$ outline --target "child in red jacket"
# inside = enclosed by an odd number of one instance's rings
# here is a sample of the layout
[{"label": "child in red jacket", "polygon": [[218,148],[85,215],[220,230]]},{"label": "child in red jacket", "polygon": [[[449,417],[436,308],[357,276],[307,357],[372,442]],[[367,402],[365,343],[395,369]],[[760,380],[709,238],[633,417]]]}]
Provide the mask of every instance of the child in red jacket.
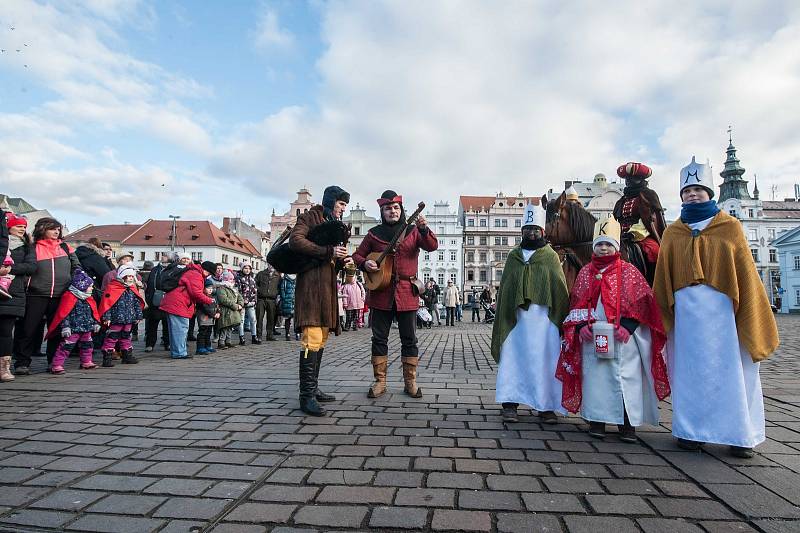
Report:
[{"label": "child in red jacket", "polygon": [[109,283],[105,290],[100,303],[100,311],[104,325],[108,326],[108,332],[102,346],[104,367],[114,367],[112,359],[115,345],[119,342],[122,354],[122,364],[135,364],[139,362],[132,354],[131,332],[133,325],[143,318],[143,311],[145,303],[137,285],[136,270],[132,265],[126,264],[119,267],[117,271],[117,277]]},{"label": "child in red jacket", "polygon": [[47,339],[51,339],[60,334],[61,338],[51,363],[50,372],[54,374],[61,374],[65,372],[63,365],[72,349],[78,344],[81,369],[92,369],[97,367],[92,360],[93,343],[91,334],[100,330],[100,316],[94,300],[91,296],[93,287],[93,279],[81,270],[76,270],[67,292],[62,295],[57,311],[48,329]]}]

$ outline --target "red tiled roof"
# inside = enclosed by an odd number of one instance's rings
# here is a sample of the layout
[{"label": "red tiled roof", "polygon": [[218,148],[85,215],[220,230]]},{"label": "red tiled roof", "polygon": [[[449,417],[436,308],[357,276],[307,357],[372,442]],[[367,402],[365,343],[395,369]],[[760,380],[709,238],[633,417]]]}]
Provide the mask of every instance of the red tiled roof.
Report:
[{"label": "red tiled roof", "polygon": [[[178,246],[205,246],[220,247],[248,255],[261,257],[259,250],[247,239],[242,238],[234,234],[227,234],[209,221],[180,221],[176,223]],[[169,246],[171,242],[172,220],[149,220],[125,240],[124,244],[131,246]]]},{"label": "red tiled roof", "polygon": [[763,211],[765,218],[780,219],[800,219],[800,202],[792,201],[763,201]]},{"label": "red tiled roof", "polygon": [[505,204],[505,201],[512,200],[516,202],[523,201],[523,203],[530,203],[534,205],[539,205],[540,201],[540,197],[525,197],[513,196],[498,198],[495,196],[460,196],[460,204],[464,210],[487,210],[494,204],[496,200],[503,200]]},{"label": "red tiled roof", "polygon": [[103,241],[121,242],[135,232],[141,226],[137,224],[119,224],[117,225],[90,225],[75,231],[65,236],[65,240],[87,242],[90,238],[96,237]]}]

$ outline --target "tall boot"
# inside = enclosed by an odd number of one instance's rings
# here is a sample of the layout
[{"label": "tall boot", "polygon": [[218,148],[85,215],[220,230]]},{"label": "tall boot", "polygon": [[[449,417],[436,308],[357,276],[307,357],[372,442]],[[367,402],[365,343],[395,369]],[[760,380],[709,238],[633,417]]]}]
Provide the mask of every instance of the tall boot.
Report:
[{"label": "tall boot", "polygon": [[122,351],[122,364],[136,364],[140,361],[133,355],[133,351],[132,347]]},{"label": "tall boot", "polygon": [[370,388],[368,392],[368,398],[377,398],[386,393],[386,379],[388,363],[388,356],[373,355],[371,359],[375,381]]},{"label": "tall boot", "polygon": [[402,357],[403,376],[405,385],[404,392],[409,396],[413,398],[422,398],[422,393],[421,388],[418,387],[416,383],[416,378],[418,362],[418,357]]},{"label": "tall boot", "polygon": [[317,352],[304,349],[301,353],[299,363],[299,397],[300,409],[307,414],[314,416],[323,416],[326,412],[324,408],[319,404],[315,397],[315,392],[317,388],[315,373],[316,360],[318,356]]},{"label": "tall boot", "polygon": [[320,391],[318,384],[319,380],[318,378],[320,370],[321,365],[321,361],[324,350],[322,347],[317,353],[315,360],[315,385],[316,383],[315,397],[318,402],[331,402],[336,400],[336,396]]},{"label": "tall boot", "polygon": [[114,353],[114,349],[103,350],[103,354],[102,367],[114,367],[115,365],[113,359]]},{"label": "tall boot", "polygon": [[285,340],[291,340],[290,337],[290,330],[291,318],[286,318],[284,322],[285,332]]},{"label": "tall boot", "polygon": [[2,356],[0,359],[0,381],[3,382],[13,381],[15,378],[11,371],[11,356]]},{"label": "tall boot", "polygon": [[255,345],[259,345],[261,344],[261,340],[255,335],[252,335],[252,338],[251,343]]}]

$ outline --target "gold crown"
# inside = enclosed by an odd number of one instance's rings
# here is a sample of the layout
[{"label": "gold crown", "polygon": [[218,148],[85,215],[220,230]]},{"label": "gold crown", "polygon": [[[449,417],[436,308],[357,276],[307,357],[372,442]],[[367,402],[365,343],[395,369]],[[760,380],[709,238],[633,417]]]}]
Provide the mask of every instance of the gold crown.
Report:
[{"label": "gold crown", "polygon": [[601,237],[606,237],[614,240],[619,245],[621,234],[621,227],[617,220],[612,216],[606,219],[602,219],[597,221],[594,228],[594,241]]},{"label": "gold crown", "polygon": [[570,186],[565,192],[566,200],[569,201],[578,201],[579,199],[579,195],[576,189],[572,186]]}]

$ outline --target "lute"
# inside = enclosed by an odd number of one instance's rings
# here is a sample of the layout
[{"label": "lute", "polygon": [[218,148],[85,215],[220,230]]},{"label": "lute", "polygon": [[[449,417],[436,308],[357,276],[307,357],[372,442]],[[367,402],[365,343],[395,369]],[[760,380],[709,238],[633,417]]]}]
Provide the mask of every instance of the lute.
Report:
[{"label": "lute", "polygon": [[[393,238],[382,252],[375,252],[371,253],[367,256],[367,260],[372,260],[377,263],[379,270],[372,272],[365,272],[365,285],[370,291],[386,289],[391,285],[394,267],[394,254],[397,244],[401,237],[404,238],[409,227],[413,225],[421,212],[425,207],[424,202],[420,202],[417,209],[411,216],[407,218],[406,223],[402,230],[397,232]],[[411,276],[409,280],[418,295],[424,292],[424,287],[421,281],[415,276]]]}]

